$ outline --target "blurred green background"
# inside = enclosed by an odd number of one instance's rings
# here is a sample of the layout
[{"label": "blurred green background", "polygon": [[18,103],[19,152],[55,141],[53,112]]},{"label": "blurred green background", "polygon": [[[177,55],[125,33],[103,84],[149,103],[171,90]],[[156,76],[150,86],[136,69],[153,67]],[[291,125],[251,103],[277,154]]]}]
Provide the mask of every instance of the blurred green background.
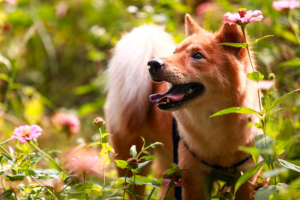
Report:
[{"label": "blurred green background", "polygon": [[[93,141],[93,136],[97,131],[91,124],[96,115],[104,117],[103,108],[105,101],[105,76],[104,72],[111,55],[111,50],[123,34],[140,25],[147,24],[158,24],[165,27],[166,31],[174,36],[174,40],[178,43],[185,38],[184,27],[184,13],[190,13],[199,24],[208,30],[215,31],[221,28],[223,15],[227,12],[236,12],[238,8],[244,7],[250,10],[261,10],[264,17],[263,21],[252,23],[246,27],[252,40],[267,35],[274,35],[274,37],[266,39],[255,45],[256,61],[259,69],[267,78],[269,73],[274,72],[277,78],[275,98],[299,87],[300,79],[300,51],[298,38],[300,17],[299,10],[277,11],[273,9],[271,0],[218,0],[212,1],[190,0],[177,1],[173,0],[71,0],[60,1],[51,0],[19,0],[15,6],[5,2],[0,2],[0,62],[0,107],[2,111],[0,121],[0,137],[1,141],[11,136],[13,131],[16,126],[27,124],[39,124],[44,130],[39,142],[42,147],[50,149],[68,149],[75,141],[82,142],[82,137],[87,143]],[[278,118],[278,130],[280,134],[279,139],[288,140],[291,136],[299,134],[299,119],[300,107],[299,94],[290,97],[281,105],[284,109]],[[52,124],[51,117],[58,111],[68,112],[78,116],[81,122],[81,129],[80,134],[70,138]],[[300,150],[297,140],[291,143],[290,148],[282,155],[296,164],[300,164]],[[281,177],[287,182],[295,180],[300,182],[297,172],[290,172]]]}]

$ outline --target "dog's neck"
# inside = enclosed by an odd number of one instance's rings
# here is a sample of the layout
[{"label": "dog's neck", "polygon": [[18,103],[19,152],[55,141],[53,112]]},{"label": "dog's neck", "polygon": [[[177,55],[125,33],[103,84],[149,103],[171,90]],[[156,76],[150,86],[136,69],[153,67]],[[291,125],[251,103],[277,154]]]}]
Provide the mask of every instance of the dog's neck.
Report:
[{"label": "dog's neck", "polygon": [[[214,164],[217,163],[223,165],[229,165],[246,156],[246,154],[238,150],[239,146],[249,146],[253,145],[255,135],[260,134],[259,130],[252,127],[248,127],[248,119],[249,115],[243,114],[232,114],[208,118],[213,114],[221,110],[233,106],[220,105],[218,97],[213,101],[208,101],[201,105],[180,110],[173,113],[178,123],[178,129],[181,136],[194,152],[199,152],[198,156],[205,160]],[[250,83],[249,87],[245,91],[242,99],[239,99],[239,104],[235,107],[248,107],[258,109],[258,100],[257,96],[251,92],[255,90],[257,85]],[[223,163],[219,163],[224,157],[229,158]],[[252,117],[252,120],[258,122],[258,118]],[[237,160],[230,160],[231,157]]]}]

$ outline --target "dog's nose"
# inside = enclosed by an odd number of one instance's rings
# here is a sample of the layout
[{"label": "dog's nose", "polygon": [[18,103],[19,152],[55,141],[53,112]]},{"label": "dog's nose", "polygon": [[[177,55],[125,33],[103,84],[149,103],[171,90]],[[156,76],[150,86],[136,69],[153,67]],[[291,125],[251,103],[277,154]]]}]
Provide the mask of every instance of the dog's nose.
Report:
[{"label": "dog's nose", "polygon": [[163,65],[163,60],[159,59],[153,59],[154,60],[150,60],[148,63],[149,68],[148,69],[151,76],[154,77],[155,73],[162,68],[164,64]]}]

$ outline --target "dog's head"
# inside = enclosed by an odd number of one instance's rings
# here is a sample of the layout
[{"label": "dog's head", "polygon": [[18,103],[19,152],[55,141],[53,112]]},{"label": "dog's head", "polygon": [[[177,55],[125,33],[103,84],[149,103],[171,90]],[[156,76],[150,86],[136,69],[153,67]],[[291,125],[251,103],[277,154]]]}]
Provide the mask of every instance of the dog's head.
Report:
[{"label": "dog's head", "polygon": [[220,43],[241,43],[245,42],[241,28],[237,25],[231,25],[225,24],[219,32],[213,33],[207,31],[202,28],[188,15],[186,15],[186,32],[187,38],[178,45],[172,56],[155,59],[148,62],[149,68],[149,73],[152,80],[156,82],[165,81],[169,83],[170,88],[165,94],[154,94],[149,97],[152,103],[157,103],[159,109],[167,111],[175,111],[180,109],[205,103],[217,100],[220,101],[220,97],[228,97],[229,104],[234,104],[237,99],[237,95],[241,95],[246,87],[246,74],[250,71],[248,58],[246,49],[220,45]]}]

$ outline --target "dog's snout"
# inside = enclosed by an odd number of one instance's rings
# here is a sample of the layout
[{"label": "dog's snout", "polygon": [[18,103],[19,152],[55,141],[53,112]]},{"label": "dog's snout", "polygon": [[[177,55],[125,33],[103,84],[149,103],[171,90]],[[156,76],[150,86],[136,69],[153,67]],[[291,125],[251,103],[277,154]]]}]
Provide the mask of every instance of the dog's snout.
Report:
[{"label": "dog's snout", "polygon": [[164,60],[158,59],[152,59],[154,60],[150,60],[148,63],[149,68],[148,68],[150,75],[152,78],[152,79],[159,82],[158,80],[155,80],[156,78],[155,79],[155,75],[157,72],[158,71],[164,66],[163,61]]}]

